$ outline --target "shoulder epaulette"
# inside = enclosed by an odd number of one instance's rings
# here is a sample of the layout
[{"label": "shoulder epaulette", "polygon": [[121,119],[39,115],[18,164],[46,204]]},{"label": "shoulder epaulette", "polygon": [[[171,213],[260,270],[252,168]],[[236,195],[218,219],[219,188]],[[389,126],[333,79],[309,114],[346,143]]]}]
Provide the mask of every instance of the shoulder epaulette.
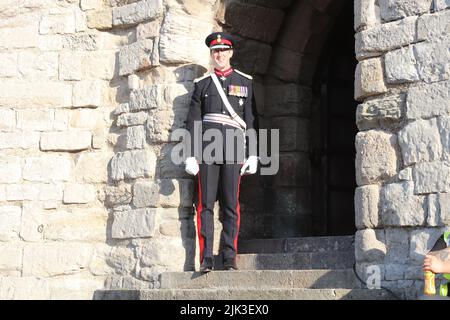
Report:
[{"label": "shoulder epaulette", "polygon": [[210,76],[211,74],[212,73],[208,73],[203,76],[198,78],[197,78],[193,80],[194,82],[195,83],[196,83]]},{"label": "shoulder epaulette", "polygon": [[234,69],[234,71],[243,76],[249,79],[253,79],[253,78],[252,76],[242,72],[243,71],[240,71],[236,69]]}]

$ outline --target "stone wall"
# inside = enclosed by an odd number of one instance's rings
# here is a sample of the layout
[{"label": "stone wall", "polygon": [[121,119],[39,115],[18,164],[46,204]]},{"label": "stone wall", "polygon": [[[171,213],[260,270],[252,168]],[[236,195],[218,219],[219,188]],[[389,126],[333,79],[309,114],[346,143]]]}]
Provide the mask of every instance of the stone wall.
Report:
[{"label": "stone wall", "polygon": [[412,298],[423,289],[421,266],[424,256],[450,222],[448,205],[450,197],[449,152],[449,124],[450,62],[449,39],[450,21],[450,2],[437,0],[392,1],[356,0],[355,4],[356,56],[359,62],[355,75],[355,98],[362,103],[357,107],[356,121],[360,131],[356,138],[356,166],[358,187],[355,193],[356,219],[357,228],[355,248],[359,269],[363,274],[371,266],[378,265],[382,278],[381,284],[404,293],[406,297]]}]

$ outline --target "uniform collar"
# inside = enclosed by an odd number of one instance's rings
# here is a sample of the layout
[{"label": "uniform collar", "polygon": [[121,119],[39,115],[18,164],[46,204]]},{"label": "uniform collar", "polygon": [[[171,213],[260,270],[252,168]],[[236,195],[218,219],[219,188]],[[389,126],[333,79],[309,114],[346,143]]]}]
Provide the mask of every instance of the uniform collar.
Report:
[{"label": "uniform collar", "polygon": [[226,77],[230,75],[233,71],[233,69],[231,66],[230,68],[223,71],[217,70],[215,67],[214,70],[215,74],[220,77]]}]

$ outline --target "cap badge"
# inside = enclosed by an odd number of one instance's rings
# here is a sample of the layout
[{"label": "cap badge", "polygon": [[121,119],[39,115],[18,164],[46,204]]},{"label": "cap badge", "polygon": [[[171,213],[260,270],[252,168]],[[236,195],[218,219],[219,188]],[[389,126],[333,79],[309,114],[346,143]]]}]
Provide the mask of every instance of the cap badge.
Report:
[{"label": "cap badge", "polygon": [[221,35],[219,35],[221,34],[217,35],[217,42],[220,43],[221,43]]}]

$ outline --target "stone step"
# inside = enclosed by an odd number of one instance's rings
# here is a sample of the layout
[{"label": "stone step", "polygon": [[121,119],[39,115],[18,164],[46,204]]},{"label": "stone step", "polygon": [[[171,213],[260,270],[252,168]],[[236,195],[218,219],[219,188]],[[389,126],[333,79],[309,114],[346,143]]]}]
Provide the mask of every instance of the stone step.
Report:
[{"label": "stone step", "polygon": [[161,285],[161,289],[204,289],[208,288],[247,289],[258,289],[275,288],[279,289],[296,288],[314,289],[333,288],[350,289],[361,288],[362,285],[355,275],[352,269],[343,269],[339,270],[261,270],[215,271],[204,274],[196,272],[168,272],[162,273],[160,277]]},{"label": "stone step", "polygon": [[312,252],[348,251],[354,251],[354,235],[348,236],[337,236],[315,237],[290,238],[268,239],[262,239],[244,240],[239,242],[238,250],[240,254],[251,253],[289,253]]},{"label": "stone step", "polygon": [[[319,289],[285,288],[281,289],[277,288],[265,289],[246,288],[236,289],[219,288],[221,289],[166,289],[140,290],[136,296],[138,300],[338,300],[342,299],[349,300],[389,300],[394,298],[387,291],[380,289],[373,290],[365,289]],[[109,299],[106,295],[105,299]]]},{"label": "stone step", "polygon": [[[328,251],[330,252],[296,253],[264,254],[238,254],[237,259],[237,265],[240,270],[297,270],[320,269],[345,269],[352,268],[355,261],[354,251]],[[215,267],[221,269],[223,264],[220,256],[217,256],[215,260]]]}]

